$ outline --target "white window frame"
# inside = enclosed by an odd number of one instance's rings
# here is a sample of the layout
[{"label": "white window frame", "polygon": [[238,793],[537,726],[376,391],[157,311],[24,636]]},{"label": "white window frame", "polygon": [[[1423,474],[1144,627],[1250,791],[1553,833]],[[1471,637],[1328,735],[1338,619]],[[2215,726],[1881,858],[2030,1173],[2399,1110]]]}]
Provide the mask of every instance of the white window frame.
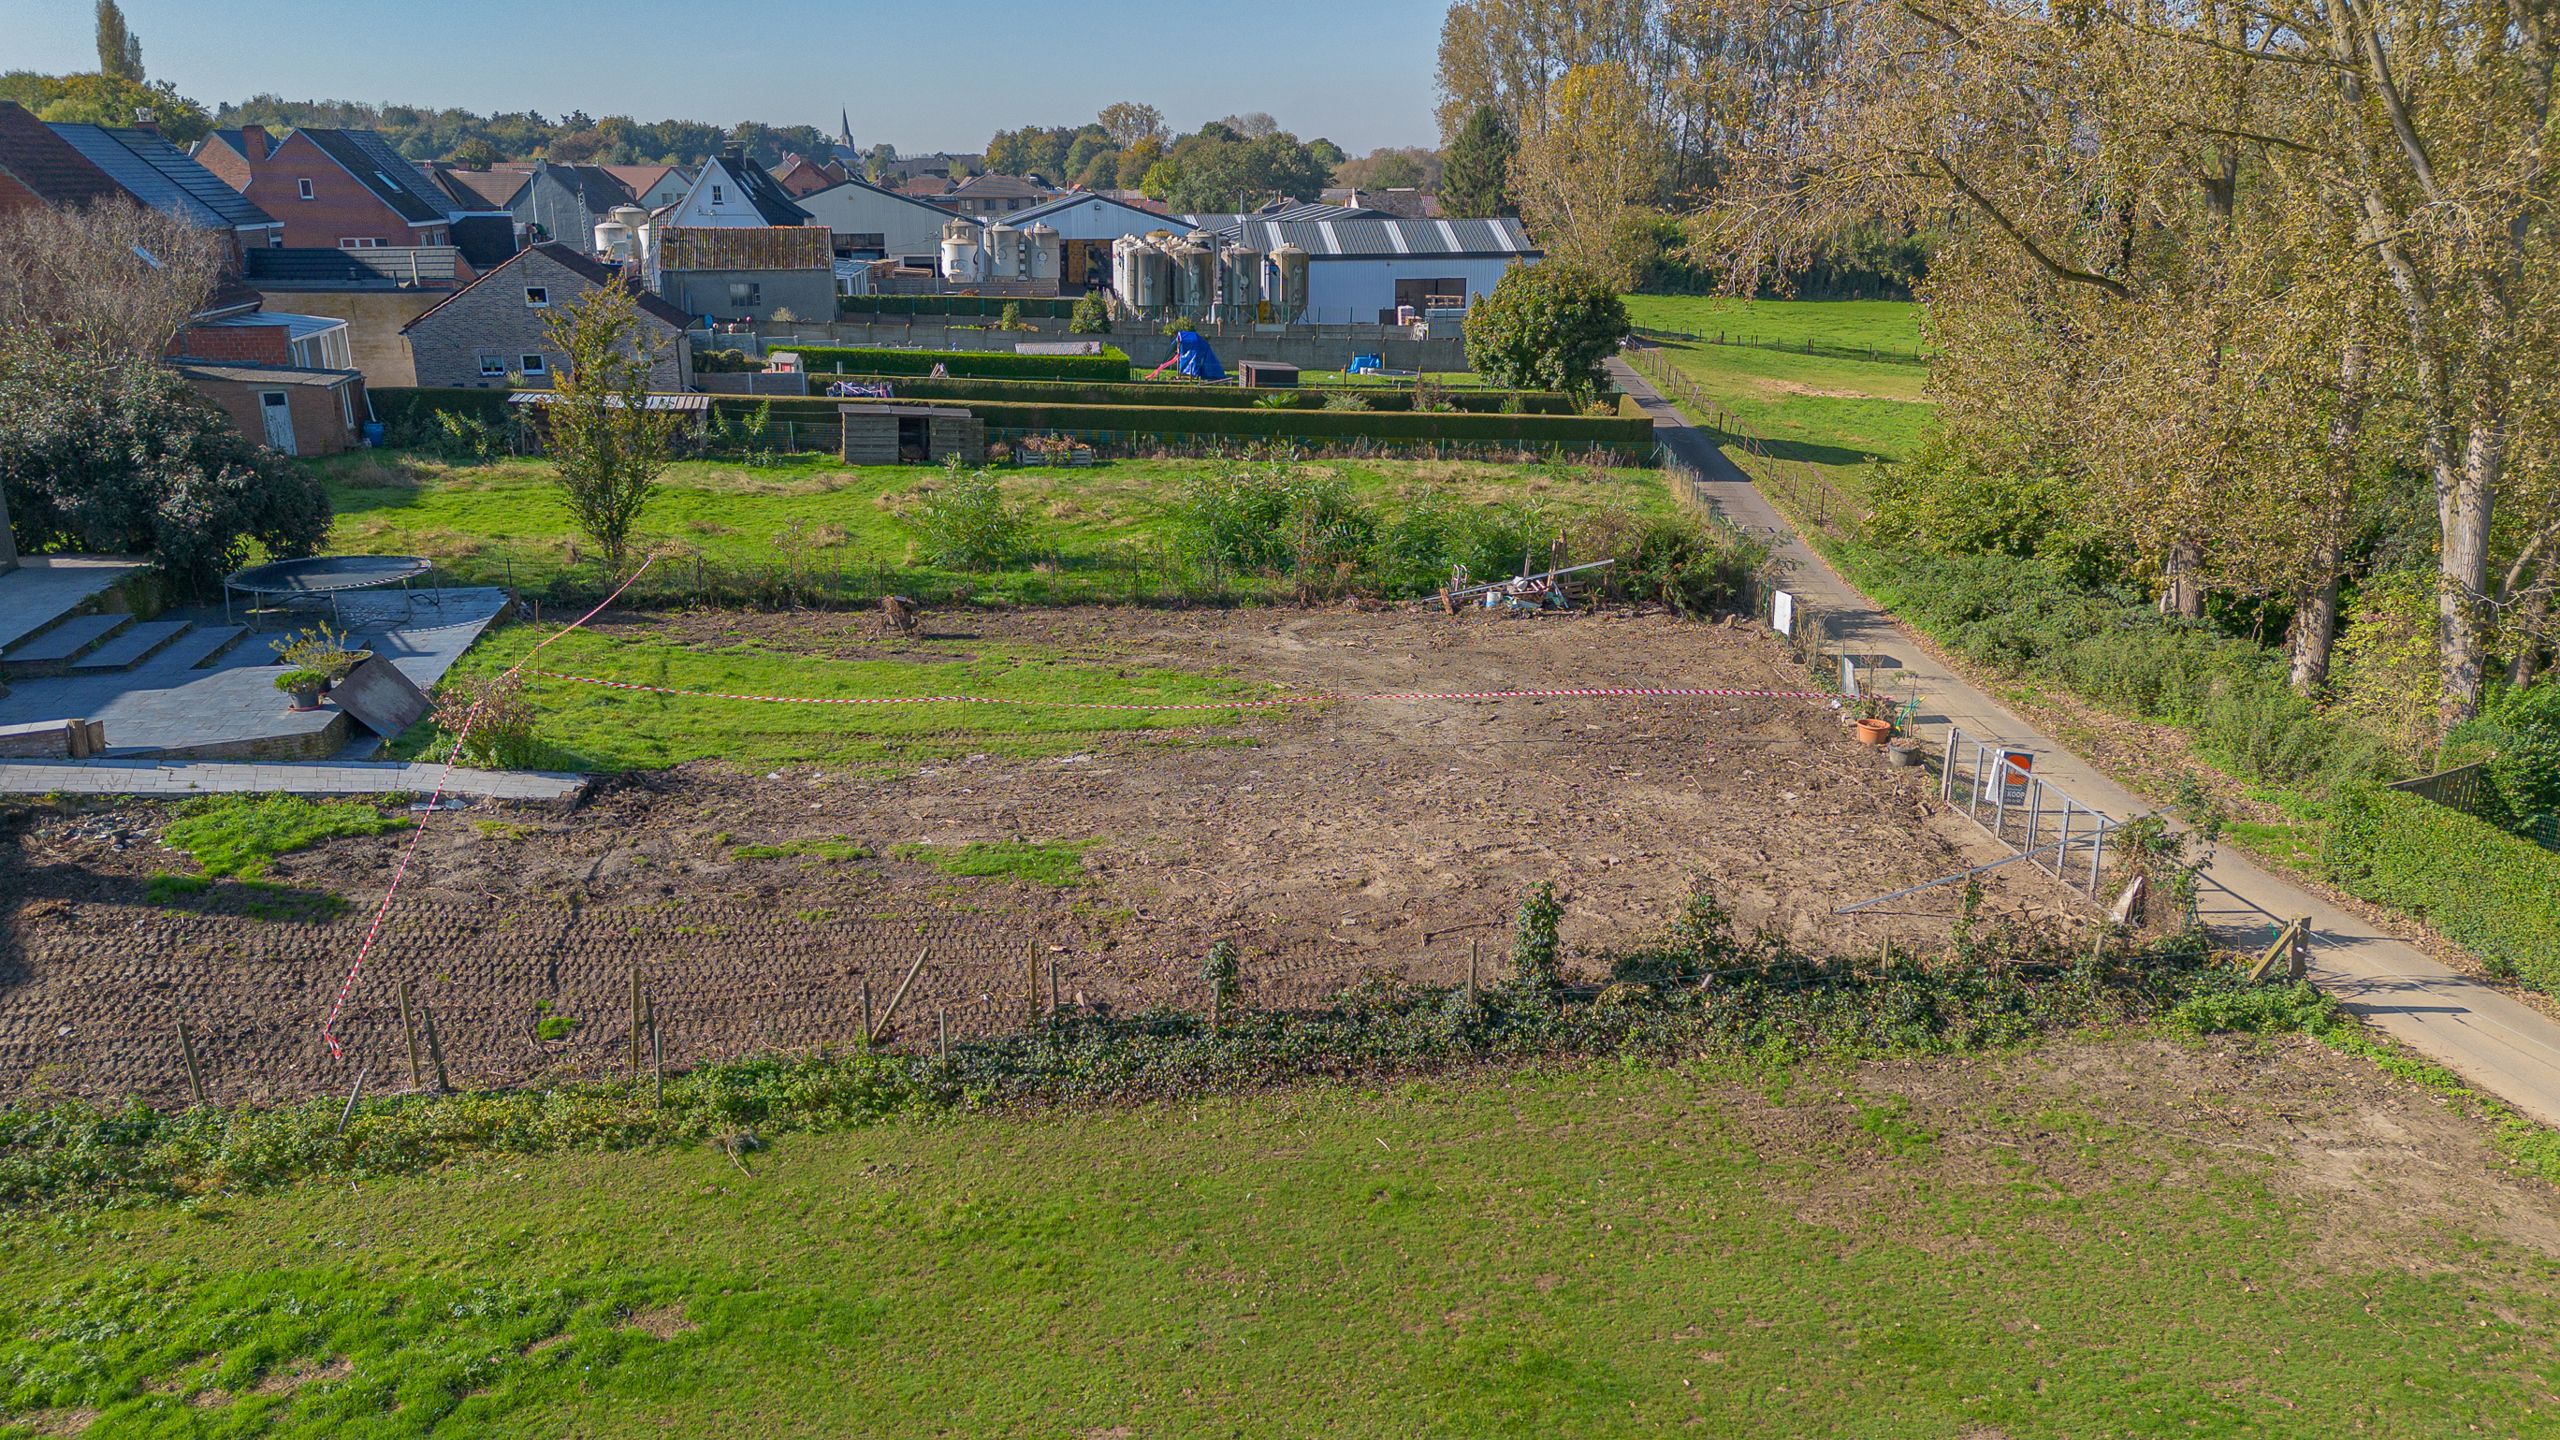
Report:
[{"label": "white window frame", "polygon": [[479,376],[484,379],[504,379],[508,373],[504,356],[493,352],[482,352],[477,356]]},{"label": "white window frame", "polygon": [[711,203],[715,205],[725,204],[725,191],[723,186],[715,183],[711,188]]},{"label": "white window frame", "polygon": [[306,201],[316,200],[314,181],[307,177],[299,177],[297,181],[297,196],[299,200]]},{"label": "white window frame", "polygon": [[540,353],[528,353],[520,355],[519,373],[529,377],[540,376],[547,377],[549,373],[546,358]]},{"label": "white window frame", "polygon": [[525,302],[528,308],[537,309],[545,309],[549,307],[547,286],[525,286]]}]

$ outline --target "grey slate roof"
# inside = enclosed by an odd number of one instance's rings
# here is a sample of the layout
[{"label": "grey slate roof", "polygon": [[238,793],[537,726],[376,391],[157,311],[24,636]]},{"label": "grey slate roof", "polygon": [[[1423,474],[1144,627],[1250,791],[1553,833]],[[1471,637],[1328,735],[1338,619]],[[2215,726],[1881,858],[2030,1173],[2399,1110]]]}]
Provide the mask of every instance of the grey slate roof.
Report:
[{"label": "grey slate roof", "polygon": [[456,251],[450,247],[350,249],[310,247],[252,248],[245,253],[244,277],[249,284],[262,290],[305,291],[355,291],[445,287],[457,284]]},{"label": "grey slate roof", "polygon": [[759,162],[735,152],[724,152],[718,160],[737,181],[743,194],[767,226],[784,227],[810,224],[812,218]]},{"label": "grey slate roof", "polygon": [[56,122],[48,127],[145,205],[162,210],[205,229],[272,227],[279,223],[237,191],[151,130]]},{"label": "grey slate roof", "polygon": [[[538,254],[561,265],[598,287],[623,277],[621,272],[570,246],[556,242],[542,242],[520,251],[498,266],[481,274],[471,285],[444,298],[409,321],[402,329],[404,334],[428,322],[460,298],[481,285],[495,282],[500,275],[531,255]],[[626,280],[640,312],[681,331],[692,326],[692,317],[663,298],[635,282]]]},{"label": "grey slate roof", "polygon": [[455,207],[452,199],[376,133],[368,130],[304,128],[294,132],[308,138],[405,220],[417,225],[450,219]]},{"label": "grey slate roof", "polygon": [[0,172],[11,176],[51,206],[78,206],[115,198],[123,193],[119,184],[28,110],[12,102],[0,102]]},{"label": "grey slate roof", "polygon": [[[1145,217],[1163,228],[1172,228],[1186,223],[1188,217],[1157,213],[1093,191],[1076,191],[1062,194],[1043,202],[1003,216],[1004,222],[1019,227],[1089,202],[1126,211]],[[917,202],[931,204],[930,199]],[[919,197],[906,196],[901,198],[915,199]]]}]

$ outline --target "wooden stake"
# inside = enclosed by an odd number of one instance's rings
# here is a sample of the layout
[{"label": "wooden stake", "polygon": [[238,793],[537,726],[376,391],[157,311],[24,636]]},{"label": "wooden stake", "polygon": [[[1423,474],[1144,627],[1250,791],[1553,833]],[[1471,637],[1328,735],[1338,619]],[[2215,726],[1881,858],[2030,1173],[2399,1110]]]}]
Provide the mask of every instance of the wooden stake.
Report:
[{"label": "wooden stake", "polygon": [[182,1014],[176,1023],[177,1036],[194,1105],[199,1108],[206,1107],[208,1103],[197,1055]]},{"label": "wooden stake", "polygon": [[1036,1022],[1040,1014],[1039,987],[1039,947],[1036,939],[1026,943],[1026,1025]]},{"label": "wooden stake", "polygon": [[1478,999],[1478,960],[1480,943],[1479,939],[1469,939],[1466,979],[1467,1006],[1471,1012],[1476,1008]]},{"label": "wooden stake", "polygon": [[362,1094],[369,1072],[369,1065],[361,1069],[338,1122],[334,1134],[341,1137]]},{"label": "wooden stake", "polygon": [[936,1006],[936,1014],[940,1062],[947,1066],[949,1058],[949,1041],[946,1011],[940,1006]]},{"label": "wooden stake", "polygon": [[440,1032],[433,1015],[431,1006],[422,1001],[419,1006],[421,1019],[434,1072],[436,1093],[441,1094],[451,1093],[440,1038]]},{"label": "wooden stake", "polygon": [[859,986],[861,1021],[861,1043],[866,1051],[870,1048],[873,1034],[872,995],[868,980],[866,976],[861,979]]},{"label": "wooden stake", "polygon": [[630,1018],[629,1054],[630,1075],[635,1084],[640,1076],[642,1061],[642,985],[640,969],[635,964],[629,974]]},{"label": "wooden stake", "polygon": [[664,1065],[663,1035],[656,1021],[652,1004],[649,1020],[649,1030],[653,1077],[653,1108],[663,1109]]},{"label": "wooden stake", "polygon": [[927,962],[930,954],[930,947],[921,947],[917,957],[893,994],[886,1009],[881,1016],[878,1027],[868,1032],[871,1039],[876,1040],[880,1034],[885,1033],[907,994],[910,986]]},{"label": "wooden stake", "polygon": [[1059,991],[1058,960],[1054,954],[1048,958],[1047,964],[1049,988],[1049,1016],[1053,1019],[1058,1015],[1060,1007]]},{"label": "wooden stake", "polygon": [[413,1091],[422,1087],[422,1061],[420,1040],[413,1012],[413,982],[403,980],[398,989],[401,1017],[406,1045],[410,1085]]}]

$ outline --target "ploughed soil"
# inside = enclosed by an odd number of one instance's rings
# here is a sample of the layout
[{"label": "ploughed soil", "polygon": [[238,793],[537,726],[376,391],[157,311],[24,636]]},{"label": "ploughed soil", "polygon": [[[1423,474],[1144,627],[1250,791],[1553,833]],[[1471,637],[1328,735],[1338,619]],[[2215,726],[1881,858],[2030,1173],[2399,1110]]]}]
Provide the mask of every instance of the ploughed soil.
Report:
[{"label": "ploughed soil", "polygon": [[[455,1085],[620,1073],[629,1063],[630,973],[639,966],[673,1063],[852,1040],[866,992],[877,1019],[923,952],[891,1031],[903,1043],[1018,1026],[1033,1006],[1202,1004],[1197,956],[1221,936],[1240,944],[1249,1004],[1306,1005],[1378,970],[1449,982],[1479,946],[1483,979],[1501,979],[1508,916],[1531,885],[1557,883],[1570,947],[1590,951],[1655,935],[1702,877],[1746,930],[1764,926],[1815,952],[1943,942],[1963,889],[1951,885],[1845,917],[1833,910],[2008,854],[1938,799],[1927,771],[1889,769],[1826,698],[1339,699],[1200,732],[1096,732],[1074,753],[933,760],[885,777],[812,767],[749,771],[715,762],[603,779],[570,809],[483,805],[429,819],[381,944],[350,990],[334,1063],[319,1031],[407,837],[337,839],[277,861],[272,884],[346,903],[335,919],[273,918],[278,900],[233,887],[156,905],[144,893],[151,874],[191,868],[158,843],[164,807],[27,802],[0,812],[0,1092],[185,1098],[175,1026],[184,1019],[215,1098],[274,1098],[345,1087],[367,1065],[375,1086],[411,1083],[399,992],[411,986],[424,1074],[439,1047]],[[607,616],[605,627],[698,642],[739,634],[824,657],[964,656],[972,643],[1034,644],[1119,664],[1205,669],[1333,695],[1611,686],[1809,691],[1778,639],[1747,623],[1704,625],[1636,611],[1534,618],[1426,611],[1089,609],[930,615],[918,639],[883,638],[867,615],[698,612]],[[954,877],[892,848],[1006,840],[1087,842],[1082,884]],[[1984,876],[1986,910],[2073,924],[2075,900],[2030,866]],[[738,848],[821,840],[860,845],[867,857],[740,858]]]}]

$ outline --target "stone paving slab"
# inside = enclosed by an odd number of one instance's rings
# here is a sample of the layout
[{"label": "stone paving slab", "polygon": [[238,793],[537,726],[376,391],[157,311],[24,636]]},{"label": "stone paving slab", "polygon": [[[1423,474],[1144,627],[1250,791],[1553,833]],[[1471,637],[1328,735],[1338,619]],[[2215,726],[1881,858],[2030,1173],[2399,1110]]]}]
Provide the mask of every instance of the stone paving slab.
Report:
[{"label": "stone paving slab", "polygon": [[4,649],[56,620],[135,572],[148,568],[146,561],[106,556],[24,557],[18,569],[0,574],[0,649]]},{"label": "stone paving slab", "polygon": [[[64,761],[0,760],[0,793],[165,796],[223,793],[261,793],[320,796],[410,793],[423,797],[435,790],[443,766],[430,762],[245,762],[122,760]],[[507,800],[554,801],[577,797],[589,782],[586,776],[551,772],[491,771],[455,768],[443,786],[448,794]]]}]

